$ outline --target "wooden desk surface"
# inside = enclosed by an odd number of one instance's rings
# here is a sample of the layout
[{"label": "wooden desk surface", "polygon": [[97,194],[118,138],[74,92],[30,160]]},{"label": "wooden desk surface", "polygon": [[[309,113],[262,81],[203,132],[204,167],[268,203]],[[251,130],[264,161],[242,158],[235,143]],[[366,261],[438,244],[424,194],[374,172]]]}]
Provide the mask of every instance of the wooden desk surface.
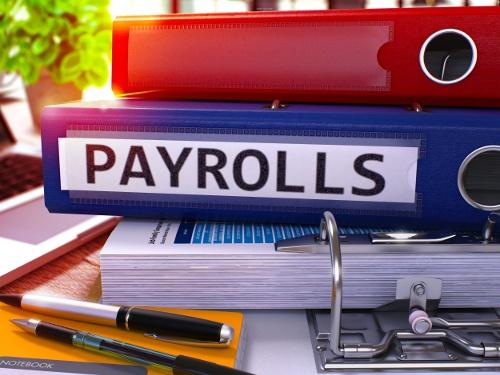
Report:
[{"label": "wooden desk surface", "polygon": [[31,292],[40,294],[58,296],[84,300],[97,301],[101,296],[99,262],[99,252],[109,235],[109,232],[81,246],[53,261],[9,284],[0,289],[0,293],[24,293]]}]

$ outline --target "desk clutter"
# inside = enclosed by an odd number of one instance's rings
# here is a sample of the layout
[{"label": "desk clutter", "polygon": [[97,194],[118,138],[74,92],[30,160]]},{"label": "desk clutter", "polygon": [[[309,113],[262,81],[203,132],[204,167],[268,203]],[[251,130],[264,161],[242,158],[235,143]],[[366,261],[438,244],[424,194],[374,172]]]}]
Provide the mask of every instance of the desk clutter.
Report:
[{"label": "desk clutter", "polygon": [[[3,323],[15,316],[15,324],[23,330],[87,349],[98,347],[140,360],[149,355],[147,363],[172,368],[180,374],[236,374],[245,372],[215,365],[237,367],[244,327],[241,313],[181,310],[182,314],[219,321],[219,341],[234,329],[235,338],[227,349],[197,349],[160,343],[155,332],[145,332],[160,314],[118,305],[142,305],[210,309],[310,309],[309,320],[317,371],[410,369],[415,370],[500,369],[498,336],[500,297],[500,246],[496,221],[500,205],[500,92],[494,79],[499,73],[500,7],[242,13],[116,18],[113,31],[113,88],[119,97],[113,101],[79,102],[47,107],[41,117],[46,207],[52,212],[126,216],[109,238],[101,254],[103,302],[117,307],[78,306],[85,311],[99,311],[97,322],[110,321],[118,327],[99,327],[99,336],[80,332],[98,330],[86,323],[40,316],[39,297],[3,297],[7,303],[33,309],[30,315],[7,306],[0,310]],[[2,349],[12,357],[43,357],[67,361],[82,359],[101,362],[94,354],[60,350],[60,344],[45,339],[44,345],[31,344],[38,338],[17,334],[13,325],[5,323],[0,328],[13,345]],[[64,305],[64,318],[82,315],[68,303],[52,299],[50,314]],[[197,319],[173,323],[196,331]],[[143,333],[124,332],[135,327]]]},{"label": "desk clutter", "polygon": [[[134,374],[146,374],[144,365],[151,366],[147,374],[162,374],[169,368],[175,374],[223,374],[232,375],[249,374],[232,368],[240,366],[245,344],[245,327],[242,313],[162,309],[131,309],[150,315],[146,319],[136,316],[136,328],[129,327],[128,321],[133,322],[132,315],[123,314],[124,306],[111,306],[44,296],[28,295],[1,295],[0,300],[7,304],[0,306],[0,349],[5,356],[0,357],[0,368],[14,368],[21,367],[43,370],[46,363],[69,373],[84,374],[88,373],[117,374],[127,373]],[[189,338],[204,336],[215,326],[219,326],[219,335],[228,339],[222,347],[205,342],[205,348]],[[140,366],[109,366],[103,364],[123,364],[123,359],[134,362]],[[94,371],[102,366],[101,372],[84,372],[85,369]],[[38,362],[38,366],[29,366],[28,363]],[[144,330],[148,331],[149,335],[144,335]],[[117,329],[116,325],[121,325],[121,329]],[[75,346],[74,350],[67,345]]]}]

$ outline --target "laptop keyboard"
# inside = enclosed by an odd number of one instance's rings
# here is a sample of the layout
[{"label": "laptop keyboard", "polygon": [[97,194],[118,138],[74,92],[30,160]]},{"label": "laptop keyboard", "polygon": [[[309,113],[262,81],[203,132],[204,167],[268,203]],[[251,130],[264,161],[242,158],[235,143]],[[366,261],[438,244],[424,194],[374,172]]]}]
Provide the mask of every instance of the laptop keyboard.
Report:
[{"label": "laptop keyboard", "polygon": [[42,185],[43,184],[42,169],[42,161],[40,158],[26,155],[16,154],[10,154],[1,158],[0,159],[0,201],[4,200]]}]

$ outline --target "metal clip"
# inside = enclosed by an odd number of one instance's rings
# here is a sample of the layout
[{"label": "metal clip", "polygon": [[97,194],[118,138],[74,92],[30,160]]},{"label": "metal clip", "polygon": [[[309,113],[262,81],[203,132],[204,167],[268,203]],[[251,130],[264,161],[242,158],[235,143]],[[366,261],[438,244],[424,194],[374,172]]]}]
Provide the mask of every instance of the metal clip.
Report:
[{"label": "metal clip", "polygon": [[483,227],[482,232],[482,237],[483,241],[488,242],[490,242],[493,236],[494,229],[497,219],[498,216],[500,216],[500,213],[496,212],[492,212],[488,217]]},{"label": "metal clip", "polygon": [[226,340],[222,339],[218,342],[197,340],[184,338],[180,338],[172,336],[172,337],[158,335],[153,333],[145,333],[144,336],[157,340],[168,342],[181,345],[185,345],[199,347],[214,348],[218,348],[222,349],[227,347],[231,344],[231,340]]},{"label": "metal clip", "polygon": [[415,102],[411,104],[411,110],[418,113],[423,112],[424,112],[424,109],[423,108],[419,103]]},{"label": "metal clip", "polygon": [[272,110],[277,110],[282,109],[287,107],[287,105],[286,104],[282,104],[280,100],[277,99],[273,100],[271,104],[265,107]]},{"label": "metal clip", "polygon": [[457,236],[456,233],[448,231],[422,231],[420,232],[371,232],[370,235],[372,243],[377,244],[407,244],[430,243],[440,243],[445,242]]},{"label": "metal clip", "polygon": [[308,236],[298,237],[279,241],[275,243],[275,250],[279,252],[302,253],[328,253],[328,242],[322,239],[317,235],[310,235]]},{"label": "metal clip", "polygon": [[413,332],[417,334],[425,334],[429,332],[432,328],[432,323],[428,315],[426,310],[427,300],[427,286],[425,282],[418,282],[411,285],[410,291],[409,310],[409,314],[408,321],[411,327]]}]

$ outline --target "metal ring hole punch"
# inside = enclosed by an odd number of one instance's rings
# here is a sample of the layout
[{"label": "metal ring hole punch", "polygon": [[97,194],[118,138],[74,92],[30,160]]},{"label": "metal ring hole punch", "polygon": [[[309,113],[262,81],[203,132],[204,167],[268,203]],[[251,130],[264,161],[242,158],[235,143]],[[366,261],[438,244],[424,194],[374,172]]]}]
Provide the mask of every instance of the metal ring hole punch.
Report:
[{"label": "metal ring hole punch", "polygon": [[[427,277],[414,276],[399,280],[396,286],[396,297],[394,301],[375,309],[356,309],[342,310],[343,278],[341,242],[335,218],[331,212],[324,212],[319,234],[314,237],[314,244],[311,243],[311,236],[283,242],[284,251],[307,251],[315,253],[324,252],[326,246],[330,255],[332,283],[331,292],[331,308],[329,312],[322,310],[308,310],[308,320],[317,367],[320,371],[409,369],[416,370],[443,370],[500,368],[500,311],[496,309],[439,309],[442,286],[441,280]],[[280,243],[275,246],[282,251]]]}]

